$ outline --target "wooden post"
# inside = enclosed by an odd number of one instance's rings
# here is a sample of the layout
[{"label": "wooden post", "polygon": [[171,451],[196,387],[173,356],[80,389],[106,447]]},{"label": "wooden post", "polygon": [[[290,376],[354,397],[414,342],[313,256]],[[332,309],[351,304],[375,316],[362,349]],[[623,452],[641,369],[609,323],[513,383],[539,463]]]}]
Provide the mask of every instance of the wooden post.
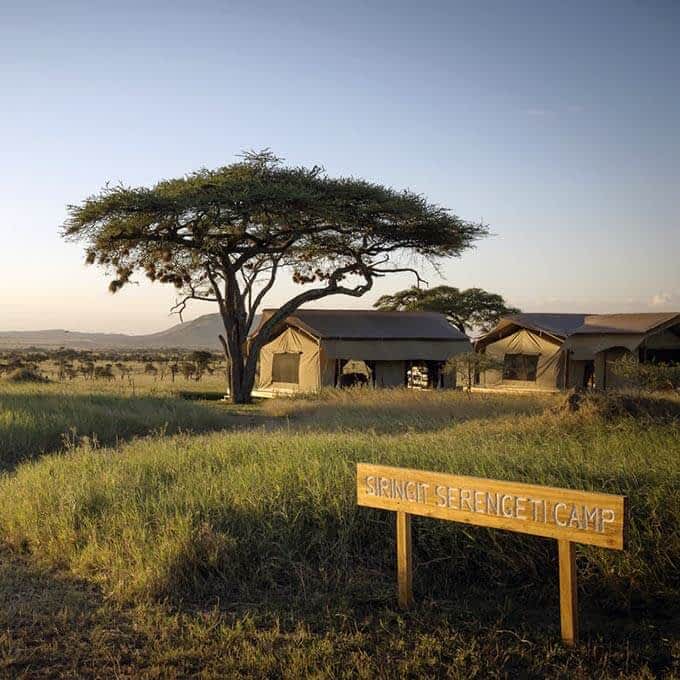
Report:
[{"label": "wooden post", "polygon": [[411,607],[413,603],[412,584],[412,555],[411,532],[411,518],[410,514],[397,510],[396,515],[397,556],[398,598],[399,607],[406,608]]},{"label": "wooden post", "polygon": [[560,605],[561,633],[563,642],[569,646],[574,645],[578,638],[578,613],[577,594],[575,548],[575,543],[567,540],[558,540],[559,575]]}]

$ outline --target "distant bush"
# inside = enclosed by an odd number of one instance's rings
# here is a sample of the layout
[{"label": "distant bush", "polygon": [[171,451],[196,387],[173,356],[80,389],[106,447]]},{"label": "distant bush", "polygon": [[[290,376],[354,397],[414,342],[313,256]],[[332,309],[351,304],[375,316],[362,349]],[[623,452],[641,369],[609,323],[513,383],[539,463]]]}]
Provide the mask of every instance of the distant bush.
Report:
[{"label": "distant bush", "polygon": [[34,369],[30,368],[18,368],[7,375],[6,380],[13,383],[46,383],[50,382],[49,379],[44,376]]},{"label": "distant bush", "polygon": [[563,404],[553,410],[557,413],[571,413],[578,412],[600,418],[604,421],[612,421],[624,418],[632,418],[643,421],[659,423],[680,423],[680,398],[676,395],[666,392],[651,392],[643,394],[632,391],[601,392],[603,391],[587,392],[574,390],[567,397]]},{"label": "distant bush", "polygon": [[615,375],[626,380],[631,386],[651,391],[680,389],[680,364],[674,363],[641,363],[631,355],[627,355],[616,361],[612,362],[612,369]]}]

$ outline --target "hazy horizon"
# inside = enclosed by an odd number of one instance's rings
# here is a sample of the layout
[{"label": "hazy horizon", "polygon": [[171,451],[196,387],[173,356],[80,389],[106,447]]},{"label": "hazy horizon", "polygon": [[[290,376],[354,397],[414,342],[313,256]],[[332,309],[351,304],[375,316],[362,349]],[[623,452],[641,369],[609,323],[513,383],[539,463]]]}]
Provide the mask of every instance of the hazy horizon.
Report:
[{"label": "hazy horizon", "polygon": [[[401,3],[198,3],[188,6],[122,2],[101,8],[83,2],[2,4],[0,17],[2,184],[0,270],[0,331],[56,329],[140,334],[164,330],[179,320],[168,312],[175,298],[173,287],[143,283],[111,296],[103,272],[84,265],[82,247],[62,241],[58,232],[69,204],[79,202],[109,181],[142,186],[198,169],[232,163],[244,149],[269,147],[292,164],[323,164],[330,175],[353,175],[420,193],[464,218],[487,222],[494,235],[443,267],[444,280],[426,272],[431,285],[478,286],[497,293],[525,311],[604,312],[680,310],[680,161],[680,39],[680,3],[669,0],[631,2],[559,2]],[[410,285],[413,279],[402,275],[380,281],[366,298],[331,297],[313,306],[369,308],[378,296]],[[290,281],[281,280],[265,303],[276,307],[294,291]],[[217,310],[213,305],[195,302],[185,315],[186,321]]]}]

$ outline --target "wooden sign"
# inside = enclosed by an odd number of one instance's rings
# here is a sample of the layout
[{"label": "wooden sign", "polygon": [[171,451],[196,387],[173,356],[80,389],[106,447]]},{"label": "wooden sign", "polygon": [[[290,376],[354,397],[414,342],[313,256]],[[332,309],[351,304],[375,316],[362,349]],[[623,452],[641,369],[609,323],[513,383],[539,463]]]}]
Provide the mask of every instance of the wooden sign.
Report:
[{"label": "wooden sign", "polygon": [[627,500],[624,496],[564,489],[560,488],[359,463],[357,467],[357,501],[359,505],[397,512],[397,565],[400,605],[406,607],[412,604],[412,568],[410,515],[418,515],[519,532],[557,539],[559,560],[561,626],[563,640],[570,645],[577,639],[577,610],[574,542],[620,550],[624,549],[627,518]]}]

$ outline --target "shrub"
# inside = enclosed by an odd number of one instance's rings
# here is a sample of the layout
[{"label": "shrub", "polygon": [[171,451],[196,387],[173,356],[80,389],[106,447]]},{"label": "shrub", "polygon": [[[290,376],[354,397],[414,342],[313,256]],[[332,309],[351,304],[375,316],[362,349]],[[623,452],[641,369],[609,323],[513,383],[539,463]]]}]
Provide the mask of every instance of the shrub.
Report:
[{"label": "shrub", "polygon": [[632,387],[653,391],[658,390],[667,390],[680,389],[680,364],[674,363],[642,363],[629,354],[611,363],[614,374],[628,381]]},{"label": "shrub", "polygon": [[14,383],[46,383],[50,382],[49,379],[44,376],[34,369],[30,368],[18,368],[7,375],[7,381]]}]

